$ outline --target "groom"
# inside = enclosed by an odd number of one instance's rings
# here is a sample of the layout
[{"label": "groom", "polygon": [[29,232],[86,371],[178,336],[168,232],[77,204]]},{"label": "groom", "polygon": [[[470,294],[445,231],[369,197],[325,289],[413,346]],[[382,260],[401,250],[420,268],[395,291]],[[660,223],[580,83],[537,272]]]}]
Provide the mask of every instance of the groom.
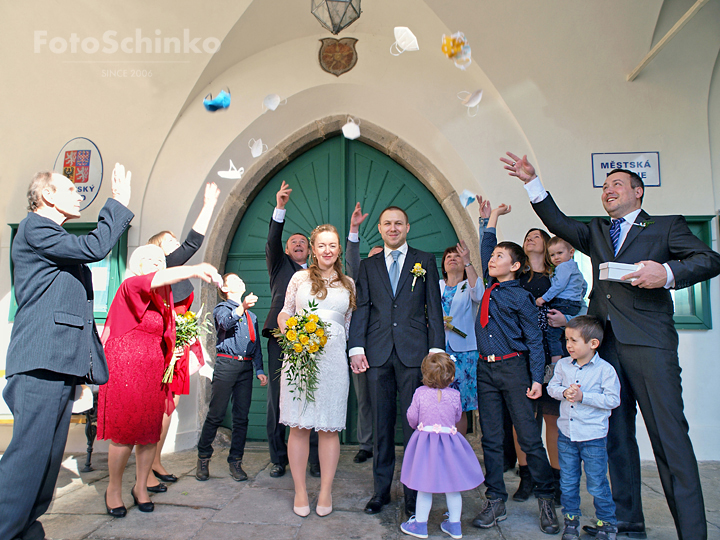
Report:
[{"label": "groom", "polygon": [[[351,366],[354,373],[367,371],[375,433],[373,470],[374,480],[374,494],[365,507],[366,514],[377,514],[389,501],[395,463],[395,450],[394,441],[397,395],[399,393],[404,440],[406,446],[412,433],[404,413],[410,406],[415,389],[420,386],[422,377],[420,369],[423,358],[430,352],[443,352],[445,343],[437,266],[434,255],[409,247],[406,240],[410,227],[406,211],[392,205],[381,212],[378,228],[384,242],[384,251],[362,261],[356,282],[357,296],[357,308],[352,317],[349,342]],[[416,492],[405,488],[405,510],[408,515],[414,514]],[[412,271],[419,264],[424,274],[420,276],[413,275]]]}]

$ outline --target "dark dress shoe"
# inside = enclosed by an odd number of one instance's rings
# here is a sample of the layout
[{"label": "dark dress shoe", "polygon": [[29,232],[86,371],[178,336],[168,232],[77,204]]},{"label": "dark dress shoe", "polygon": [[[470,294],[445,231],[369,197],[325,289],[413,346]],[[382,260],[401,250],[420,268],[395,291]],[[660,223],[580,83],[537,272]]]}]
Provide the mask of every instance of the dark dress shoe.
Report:
[{"label": "dark dress shoe", "polygon": [[163,493],[167,492],[167,486],[162,483],[157,484],[159,485],[153,486],[149,486],[146,488],[148,492],[157,493]]},{"label": "dark dress shoe", "polygon": [[[647,536],[644,522],[633,522],[617,521],[617,535],[618,537],[622,536],[634,539],[646,539]],[[594,538],[598,533],[598,528],[594,526],[583,526],[583,531]]]},{"label": "dark dress shoe", "polygon": [[353,459],[354,463],[362,463],[373,457],[373,453],[374,452],[362,449],[361,448]]},{"label": "dark dress shoe", "polygon": [[109,508],[107,501],[107,489],[105,495],[105,502],[107,513],[113,517],[120,518],[125,517],[127,513],[127,509],[124,505],[119,507],[113,508]]},{"label": "dark dress shoe", "polygon": [[370,515],[379,513],[385,505],[389,504],[390,500],[390,495],[382,495],[374,494],[370,501],[366,505],[364,511],[365,513]]},{"label": "dark dress shoe", "polygon": [[284,476],[284,475],[286,471],[286,465],[284,464],[273,464],[273,465],[269,473],[269,476],[273,478],[278,478]]},{"label": "dark dress shoe", "polygon": [[131,494],[133,498],[135,504],[141,512],[149,513],[154,511],[154,504],[152,501],[143,503],[140,503],[137,498],[134,491],[135,489],[135,485],[131,490]]},{"label": "dark dress shoe", "polygon": [[309,472],[310,476],[318,478],[321,477],[320,463],[310,463],[309,468]]},{"label": "dark dress shoe", "polygon": [[166,474],[168,475],[161,474],[154,470],[152,471],[155,477],[162,482],[172,483],[177,482],[178,478],[173,474]]}]

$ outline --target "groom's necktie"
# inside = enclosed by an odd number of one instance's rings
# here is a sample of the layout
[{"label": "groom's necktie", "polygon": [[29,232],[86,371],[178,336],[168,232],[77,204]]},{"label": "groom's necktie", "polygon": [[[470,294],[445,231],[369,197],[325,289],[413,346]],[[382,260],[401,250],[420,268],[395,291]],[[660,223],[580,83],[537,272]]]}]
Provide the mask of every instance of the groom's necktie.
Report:
[{"label": "groom's necktie", "polygon": [[392,250],[391,254],[393,258],[389,271],[389,276],[391,284],[393,295],[395,295],[397,286],[399,279],[400,270],[398,262],[398,259],[401,253],[399,250]]},{"label": "groom's necktie", "polygon": [[614,250],[614,254],[617,255],[619,248],[619,243],[621,231],[621,224],[626,220],[623,218],[616,219],[612,219],[610,229],[609,231],[613,246]]}]

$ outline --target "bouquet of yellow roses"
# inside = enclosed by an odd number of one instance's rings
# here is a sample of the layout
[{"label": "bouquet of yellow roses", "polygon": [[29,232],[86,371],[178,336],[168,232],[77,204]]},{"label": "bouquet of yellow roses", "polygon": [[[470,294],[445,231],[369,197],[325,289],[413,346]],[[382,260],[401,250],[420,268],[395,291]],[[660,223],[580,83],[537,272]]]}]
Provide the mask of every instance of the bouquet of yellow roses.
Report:
[{"label": "bouquet of yellow roses", "polygon": [[286,329],[283,334],[278,328],[273,333],[279,340],[284,357],[283,367],[287,366],[287,372],[289,383],[294,388],[289,391],[294,394],[293,399],[301,400],[303,393],[307,402],[314,402],[314,393],[317,388],[319,367],[317,361],[317,357],[322,351],[327,342],[326,330],[328,323],[324,322],[313,312],[317,310],[317,304],[313,301],[309,303],[309,308],[289,318],[286,323]]},{"label": "bouquet of yellow roses", "polygon": [[212,332],[214,328],[207,313],[205,319],[201,318],[203,306],[202,305],[197,314],[189,310],[182,314],[175,314],[176,339],[175,344],[175,353],[165,371],[161,382],[167,384],[173,381],[175,365],[179,355],[182,356],[183,349],[201,335]]}]

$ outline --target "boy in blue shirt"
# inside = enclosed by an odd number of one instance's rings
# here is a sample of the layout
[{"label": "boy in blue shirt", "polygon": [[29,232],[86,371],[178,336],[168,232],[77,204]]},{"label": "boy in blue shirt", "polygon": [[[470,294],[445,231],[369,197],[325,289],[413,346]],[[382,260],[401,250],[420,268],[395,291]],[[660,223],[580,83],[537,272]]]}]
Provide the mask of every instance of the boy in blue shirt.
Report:
[{"label": "boy in blue shirt", "polygon": [[[583,304],[583,300],[587,290],[587,283],[582,275],[577,264],[573,259],[574,253],[572,246],[563,239],[557,236],[549,239],[547,248],[551,261],[555,268],[551,277],[551,287],[540,297],[536,301],[537,306],[541,306],[547,303],[550,309],[555,309],[567,316],[574,316],[578,314]],[[547,332],[552,362],[555,363],[561,358],[563,353],[561,343],[563,328],[548,327]]]},{"label": "boy in blue shirt", "polygon": [[600,345],[603,337],[602,325],[596,318],[584,315],[569,320],[565,330],[567,350],[571,356],[562,359],[556,364],[554,375],[548,386],[548,394],[561,401],[558,425],[558,447],[561,470],[561,499],[565,516],[565,527],[562,540],[573,540],[579,538],[580,499],[579,489],[582,463],[585,471],[588,491],[593,496],[597,520],[597,540],[614,540],[617,533],[615,507],[607,477],[608,464],[607,449],[608,420],[612,410],[620,404],[620,384],[614,368],[608,363],[600,358],[596,351]]},{"label": "boy in blue shirt", "polygon": [[267,377],[263,371],[262,354],[257,317],[245,308],[253,306],[258,297],[249,294],[244,305],[242,297],[245,292],[245,284],[235,273],[229,273],[224,276],[220,293],[225,299],[216,306],[213,312],[217,333],[216,356],[208,414],[204,423],[198,445],[197,480],[204,481],[209,478],[209,462],[213,453],[212,444],[215,438],[217,430],[223,421],[231,395],[233,399],[233,425],[230,450],[228,460],[231,477],[237,481],[247,480],[247,475],[241,466],[248,427],[248,418],[252,394],[253,370],[263,386],[267,385]]},{"label": "boy in blue shirt", "polygon": [[504,456],[503,402],[507,405],[520,447],[527,455],[528,466],[535,482],[534,491],[539,503],[541,530],[548,535],[560,532],[554,505],[554,478],[537,423],[532,400],[541,396],[545,361],[541,330],[538,324],[538,311],[531,293],[521,287],[517,277],[527,263],[527,257],[520,246],[512,242],[497,243],[495,228],[498,216],[509,213],[510,206],[501,205],[491,211],[488,226],[482,237],[481,250],[482,267],[486,285],[475,327],[479,357],[477,371],[479,411],[486,476],[486,500],[481,511],[472,523],[475,527],[488,528],[507,518],[505,503],[508,495],[503,478]]}]

